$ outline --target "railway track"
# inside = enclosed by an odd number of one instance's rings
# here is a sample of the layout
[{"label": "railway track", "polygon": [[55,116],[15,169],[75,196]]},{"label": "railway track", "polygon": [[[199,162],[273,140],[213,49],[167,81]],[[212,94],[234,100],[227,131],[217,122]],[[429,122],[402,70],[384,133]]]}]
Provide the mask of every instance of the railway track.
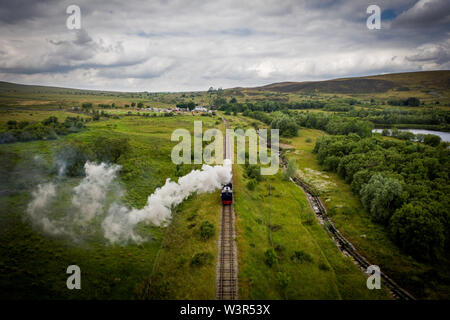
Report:
[{"label": "railway track", "polygon": [[[235,229],[233,204],[229,205],[222,205],[220,228],[218,247],[219,254],[218,255],[216,270],[216,299],[223,300],[233,300],[238,299],[238,281],[237,277],[238,273],[237,248],[235,241]],[[225,135],[225,159],[230,159],[231,152],[228,135]],[[228,123],[224,118],[225,125],[228,129]]]},{"label": "railway track", "polygon": [[[291,179],[291,181],[300,187],[306,194],[309,202],[319,221],[326,229],[344,255],[351,257],[361,270],[365,273],[368,267],[372,264],[363,256],[356,249],[339,231],[328,216],[325,208],[314,190],[309,186],[298,178],[296,177]],[[389,289],[392,296],[398,300],[416,300],[413,296],[402,288],[384,273],[380,270],[380,275],[384,283]]]},{"label": "railway track", "polygon": [[218,274],[216,298],[220,300],[232,300],[237,299],[237,266],[236,251],[234,237],[234,218],[232,205],[224,205],[222,209],[221,230],[219,242],[219,259]]}]

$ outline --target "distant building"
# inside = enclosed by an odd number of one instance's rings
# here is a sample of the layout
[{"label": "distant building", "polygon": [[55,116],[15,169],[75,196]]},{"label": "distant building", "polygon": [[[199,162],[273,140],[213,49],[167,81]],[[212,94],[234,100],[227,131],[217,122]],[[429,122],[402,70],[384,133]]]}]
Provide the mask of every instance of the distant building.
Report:
[{"label": "distant building", "polygon": [[207,108],[198,106],[196,107],[195,107],[193,111],[196,112],[207,112],[208,110]]}]

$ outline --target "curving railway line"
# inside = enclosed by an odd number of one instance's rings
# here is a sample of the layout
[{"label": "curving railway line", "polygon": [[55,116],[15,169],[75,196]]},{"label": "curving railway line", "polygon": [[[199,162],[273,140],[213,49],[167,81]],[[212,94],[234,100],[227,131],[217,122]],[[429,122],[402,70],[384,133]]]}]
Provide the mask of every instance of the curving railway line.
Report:
[{"label": "curving railway line", "polygon": [[[351,257],[353,260],[363,272],[366,272],[367,268],[372,264],[364,257],[357,250],[339,231],[328,216],[325,208],[314,190],[309,186],[298,178],[295,177],[290,180],[300,187],[305,193],[311,206],[319,221],[323,225],[334,240],[338,247],[344,255]],[[413,296],[402,288],[384,273],[380,271],[380,275],[384,284],[388,287],[391,294],[396,300],[416,300]]]}]

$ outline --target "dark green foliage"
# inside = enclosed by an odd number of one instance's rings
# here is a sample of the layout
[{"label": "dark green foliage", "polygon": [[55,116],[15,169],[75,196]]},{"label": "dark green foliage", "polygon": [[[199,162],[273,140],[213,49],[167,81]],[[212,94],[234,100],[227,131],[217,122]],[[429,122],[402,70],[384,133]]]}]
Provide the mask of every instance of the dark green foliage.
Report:
[{"label": "dark green foliage", "polygon": [[360,191],[361,198],[361,202],[372,217],[373,220],[382,223],[387,223],[394,210],[401,204],[402,199],[403,187],[400,181],[389,177],[387,177],[380,173],[375,173],[370,179],[368,183],[363,186]]},{"label": "dark green foliage", "polygon": [[122,156],[126,156],[130,149],[130,147],[128,139],[120,138],[115,138],[99,136],[90,143],[83,143],[79,141],[73,141],[66,143],[56,152],[57,156],[57,160],[65,169],[65,173],[69,176],[81,176],[84,172],[84,164],[88,161],[106,162],[117,163]]},{"label": "dark green foliage", "polygon": [[252,191],[255,190],[257,183],[258,182],[254,179],[251,179],[251,180],[247,182],[246,186],[248,190]]},{"label": "dark green foliage", "polygon": [[207,240],[214,236],[215,232],[215,228],[213,224],[212,223],[208,221],[203,221],[200,227],[200,235],[203,240]]},{"label": "dark green foliage", "polygon": [[[352,191],[360,197],[361,201],[373,219],[387,225],[393,237],[403,249],[420,258],[426,258],[421,252],[426,248],[435,248],[430,251],[430,257],[447,249],[450,241],[450,217],[448,211],[450,204],[450,191],[448,183],[450,167],[448,154],[449,150],[441,144],[435,148],[421,144],[412,144],[408,142],[387,140],[375,137],[369,138],[362,138],[356,135],[351,134],[347,136],[335,136],[323,137],[316,142],[314,151],[317,155],[318,162],[327,169],[337,172],[346,182],[351,184]],[[420,239],[420,246],[411,240],[411,236]],[[407,206],[413,202],[415,206]]]},{"label": "dark green foliage", "polygon": [[213,259],[214,258],[212,254],[208,252],[200,252],[202,253],[198,253],[194,254],[192,258],[190,263],[191,267],[200,267],[207,264],[211,263]]},{"label": "dark green foliage", "polygon": [[245,171],[245,174],[247,178],[257,180],[255,181],[260,182],[262,179],[260,167],[259,165],[253,165],[246,163],[244,167]]},{"label": "dark green foliage", "polygon": [[444,228],[437,215],[433,215],[430,210],[419,203],[408,203],[396,211],[391,219],[390,226],[391,232],[393,236],[397,241],[401,247],[415,256],[427,259],[433,258],[437,256],[443,248],[445,239]]},{"label": "dark green foliage", "polygon": [[270,267],[271,267],[275,264],[277,260],[277,256],[274,250],[275,249],[269,248],[271,249],[267,249],[264,254],[265,258],[265,263]]},{"label": "dark green foliage", "polygon": [[47,139],[56,139],[60,135],[65,135],[69,133],[80,131],[84,126],[83,120],[79,117],[67,117],[63,124],[58,121],[57,117],[52,116],[39,123],[37,122],[30,123],[26,121],[9,121],[7,124],[8,130],[0,134],[0,143],[13,143],[19,141],[27,141]]},{"label": "dark green foliage", "polygon": [[434,109],[430,110],[421,108],[420,110],[411,110],[399,108],[389,108],[381,109],[369,108],[371,109],[363,108],[351,111],[345,114],[346,116],[358,118],[370,121],[375,124],[383,125],[404,124],[412,124],[416,125],[418,124],[438,126],[440,128],[448,130],[448,125],[450,122],[450,116],[447,111]]},{"label": "dark green foliage", "polygon": [[[409,98],[402,100],[403,99],[393,100],[389,100],[388,103],[389,105],[398,106],[414,106],[412,107],[419,106],[420,104],[420,100],[417,98],[413,97],[409,97]],[[403,90],[404,91],[408,91],[409,89],[407,90]],[[402,90],[398,90],[401,91],[403,91]]]},{"label": "dark green foliage", "polygon": [[84,172],[84,165],[88,160],[92,162],[95,158],[94,154],[87,144],[75,141],[68,143],[61,146],[61,147],[57,152],[58,162],[63,164],[61,165],[65,170],[65,174],[69,176],[81,176]]},{"label": "dark green foliage", "polygon": [[279,129],[280,136],[289,137],[293,137],[298,135],[298,130],[299,128],[297,124],[294,119],[291,118],[287,115],[280,112],[278,112],[273,115],[273,120],[272,120],[270,125],[272,129]]},{"label": "dark green foliage", "polygon": [[122,155],[126,154],[130,151],[130,147],[128,139],[124,138],[117,138],[105,137],[102,136],[95,138],[92,144],[92,149],[95,154],[97,161],[104,162],[111,162],[116,163]]},{"label": "dark green foliage", "polygon": [[307,253],[303,251],[299,250],[301,251],[294,251],[294,252],[290,258],[292,262],[297,263],[313,262],[313,260],[311,256]]},{"label": "dark green foliage", "polygon": [[442,139],[438,136],[430,134],[426,135],[425,135],[424,139],[424,143],[431,146],[438,146],[440,144],[441,140]]},{"label": "dark green foliage", "polygon": [[183,102],[176,104],[177,108],[180,108],[192,110],[194,109],[196,105],[193,101],[185,102],[183,100]]},{"label": "dark green foliage", "polygon": [[84,103],[83,102],[82,107],[83,110],[92,109],[93,106],[92,103]]}]

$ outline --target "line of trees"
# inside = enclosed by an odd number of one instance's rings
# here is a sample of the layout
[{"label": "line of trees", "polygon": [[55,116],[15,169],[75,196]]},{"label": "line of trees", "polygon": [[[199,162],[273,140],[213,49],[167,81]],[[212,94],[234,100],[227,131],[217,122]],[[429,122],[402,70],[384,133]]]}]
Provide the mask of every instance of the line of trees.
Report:
[{"label": "line of trees", "polygon": [[0,135],[0,144],[11,143],[22,141],[42,140],[45,139],[50,140],[58,138],[58,135],[64,135],[79,131],[85,127],[85,123],[92,119],[84,119],[80,117],[67,117],[64,122],[59,122],[57,117],[52,116],[40,122],[17,121],[13,120],[8,121],[4,130]]}]

